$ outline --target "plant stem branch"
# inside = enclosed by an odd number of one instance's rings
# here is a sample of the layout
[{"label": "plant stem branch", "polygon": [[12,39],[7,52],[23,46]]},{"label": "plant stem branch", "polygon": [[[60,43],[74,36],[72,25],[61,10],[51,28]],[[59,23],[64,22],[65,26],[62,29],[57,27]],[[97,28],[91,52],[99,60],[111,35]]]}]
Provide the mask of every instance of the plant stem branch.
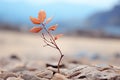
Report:
[{"label": "plant stem branch", "polygon": [[[55,40],[51,33],[49,32],[45,26],[47,25],[43,24],[42,25],[43,27],[46,32],[47,32],[51,39],[50,40],[52,41],[49,41],[45,38],[43,33],[42,32],[43,38],[45,41],[44,42],[49,46],[55,48],[59,51],[60,55],[60,58],[58,62],[58,73],[60,73],[60,64],[62,59],[64,55],[62,53]],[[47,43],[48,42],[54,45],[56,47],[54,47],[51,45]],[[46,41],[47,41],[47,42],[46,43]]]}]

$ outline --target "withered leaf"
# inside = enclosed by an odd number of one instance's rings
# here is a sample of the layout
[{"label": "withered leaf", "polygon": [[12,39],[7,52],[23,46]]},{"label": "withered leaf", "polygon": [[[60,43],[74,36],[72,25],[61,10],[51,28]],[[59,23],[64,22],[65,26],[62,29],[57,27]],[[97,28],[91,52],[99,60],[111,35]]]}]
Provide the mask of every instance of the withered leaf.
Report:
[{"label": "withered leaf", "polygon": [[33,24],[40,24],[40,20],[36,18],[34,18],[30,16],[30,20],[31,20]]},{"label": "withered leaf", "polygon": [[63,34],[59,34],[55,36],[54,39],[56,40],[63,36]]},{"label": "withered leaf", "polygon": [[32,27],[34,28],[30,29],[30,32],[37,33],[39,32],[44,28],[40,27]]},{"label": "withered leaf", "polygon": [[38,14],[38,18],[40,21],[40,23],[43,23],[46,18],[46,12],[44,10],[40,10],[40,12]]},{"label": "withered leaf", "polygon": [[56,29],[58,25],[56,25],[58,24],[54,25],[47,29],[50,31],[52,31],[56,30]]},{"label": "withered leaf", "polygon": [[46,20],[46,24],[47,24],[54,18],[52,17],[51,17]]}]

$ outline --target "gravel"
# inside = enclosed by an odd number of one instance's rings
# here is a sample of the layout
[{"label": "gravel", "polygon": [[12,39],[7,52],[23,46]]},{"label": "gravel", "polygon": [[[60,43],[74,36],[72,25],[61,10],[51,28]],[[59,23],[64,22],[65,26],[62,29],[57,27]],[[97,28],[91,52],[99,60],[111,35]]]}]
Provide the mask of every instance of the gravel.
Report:
[{"label": "gravel", "polygon": [[[0,80],[120,80],[120,68],[119,66],[107,65],[107,64],[103,66],[96,65],[92,65],[82,64],[73,60],[69,61],[68,60],[61,64],[60,69],[61,73],[57,73],[57,65],[56,61],[44,61],[40,60],[34,61],[35,60],[29,61],[24,61],[20,58],[19,57],[14,55],[15,56],[0,59]],[[76,63],[73,63],[74,62]]]}]

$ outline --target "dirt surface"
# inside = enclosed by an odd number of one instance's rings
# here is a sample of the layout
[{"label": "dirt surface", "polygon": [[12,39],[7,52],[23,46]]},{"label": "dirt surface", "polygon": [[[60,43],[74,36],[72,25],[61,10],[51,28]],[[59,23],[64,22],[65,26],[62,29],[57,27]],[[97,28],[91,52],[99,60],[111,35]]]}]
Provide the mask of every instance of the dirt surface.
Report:
[{"label": "dirt surface", "polygon": [[[49,47],[45,47],[45,48],[43,47],[44,43],[42,39],[41,39],[39,34],[29,34],[17,32],[4,31],[0,31],[0,56],[4,56],[9,55],[15,53],[13,54],[25,55],[23,56],[31,55],[35,55],[29,58],[35,58],[36,60],[37,56],[39,59],[41,55],[43,57],[46,58],[52,56],[58,56],[59,54],[57,55],[58,52],[55,50]],[[62,51],[65,55],[72,55],[72,56],[79,53],[84,53],[82,52],[86,53],[91,54],[97,53],[103,55],[110,55],[118,52],[119,54],[120,50],[120,40],[114,39],[103,39],[95,38],[79,37],[68,37],[64,35],[64,36],[60,38],[57,42],[60,47]],[[48,56],[45,55],[47,54]]]},{"label": "dirt surface", "polygon": [[64,37],[57,41],[61,49],[65,56],[64,56],[60,69],[61,73],[57,73],[57,63],[60,55],[57,51],[51,48],[47,47],[42,47],[43,43],[44,44],[42,40],[40,39],[39,35],[34,34],[34,35],[23,33],[15,32],[11,32],[1,31],[0,34],[0,80],[120,80],[120,64],[119,66],[120,58],[120,40],[110,39],[100,39],[86,38]]},{"label": "dirt surface", "polygon": [[57,73],[57,64],[56,60],[52,60],[52,59],[48,61],[36,60],[29,61],[25,60],[23,60],[19,57],[15,55],[11,55],[11,56],[5,58],[1,58],[0,61],[0,80],[120,80],[120,67],[111,65],[87,65],[83,64],[79,61],[73,60],[68,60],[64,61],[65,62],[60,65],[60,69],[61,73]]}]

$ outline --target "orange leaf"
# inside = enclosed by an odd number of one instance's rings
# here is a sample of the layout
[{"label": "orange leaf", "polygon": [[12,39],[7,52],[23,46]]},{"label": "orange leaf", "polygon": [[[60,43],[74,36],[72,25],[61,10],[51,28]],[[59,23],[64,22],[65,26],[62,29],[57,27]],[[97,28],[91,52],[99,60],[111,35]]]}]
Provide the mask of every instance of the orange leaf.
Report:
[{"label": "orange leaf", "polygon": [[51,29],[52,31],[56,30],[56,29],[58,25],[56,25],[58,24],[54,25],[47,29],[50,31]]},{"label": "orange leaf", "polygon": [[40,21],[40,23],[44,22],[44,21],[46,17],[46,12],[44,10],[40,10],[40,12],[38,14],[38,18]]},{"label": "orange leaf", "polygon": [[54,39],[56,40],[63,36],[63,34],[59,34],[55,36]]},{"label": "orange leaf", "polygon": [[46,20],[46,24],[47,24],[54,18],[52,17],[51,17]]},{"label": "orange leaf", "polygon": [[34,27],[29,31],[35,33],[41,32],[40,31],[44,28],[41,27]]},{"label": "orange leaf", "polygon": [[34,18],[30,16],[30,20],[31,20],[33,24],[40,24],[40,20],[36,18]]}]

